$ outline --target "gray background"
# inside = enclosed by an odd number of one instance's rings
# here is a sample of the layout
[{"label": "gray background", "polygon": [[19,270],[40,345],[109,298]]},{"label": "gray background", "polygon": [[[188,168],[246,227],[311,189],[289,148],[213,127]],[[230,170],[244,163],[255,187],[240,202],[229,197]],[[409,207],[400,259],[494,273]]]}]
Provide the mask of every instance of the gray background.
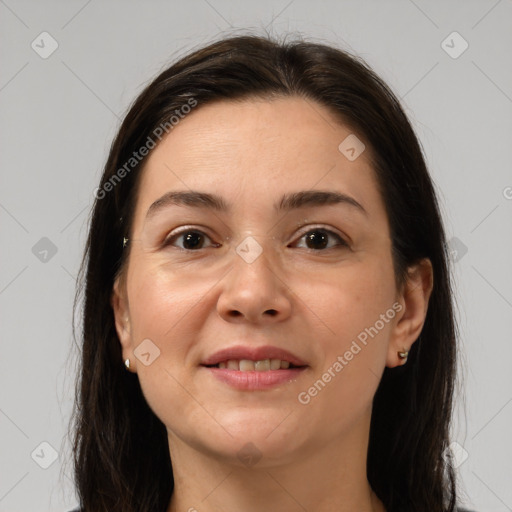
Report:
[{"label": "gray background", "polygon": [[[457,417],[453,432],[464,502],[479,511],[512,511],[512,373],[510,369],[512,358],[512,181],[510,144],[512,131],[511,0],[454,2],[415,0],[387,1],[287,1],[229,2],[225,0],[193,0],[189,2],[91,1],[56,2],[0,0],[0,30],[1,186],[0,190],[1,254],[0,279],[1,334],[0,371],[0,511],[64,511],[75,505],[66,429],[72,405],[76,359],[71,336],[72,304],[75,280],[85,239],[88,213],[111,140],[128,105],[147,82],[176,57],[225,33],[237,33],[249,28],[261,33],[265,27],[275,34],[294,32],[350,50],[364,57],[401,97],[419,135],[438,190],[453,252],[464,377],[457,398]],[[51,49],[50,36],[39,36],[46,30],[59,46],[47,59],[40,56]],[[465,42],[451,33],[456,30],[470,46],[459,56]]]}]

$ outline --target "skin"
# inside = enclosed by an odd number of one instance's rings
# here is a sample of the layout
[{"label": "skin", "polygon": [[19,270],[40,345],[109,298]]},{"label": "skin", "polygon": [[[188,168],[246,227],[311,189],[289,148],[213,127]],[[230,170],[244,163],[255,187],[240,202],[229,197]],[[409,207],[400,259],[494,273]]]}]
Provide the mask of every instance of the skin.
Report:
[{"label": "skin", "polygon": [[[200,107],[188,114],[150,154],[144,168],[130,238],[128,266],[113,287],[112,304],[124,361],[128,357],[150,407],[167,427],[175,488],[167,511],[240,511],[385,511],[384,506],[372,491],[365,474],[372,401],[384,369],[404,364],[396,352],[410,349],[423,327],[432,286],[432,267],[427,259],[410,268],[408,281],[399,290],[395,285],[388,220],[369,158],[369,145],[355,161],[349,161],[337,147],[353,131],[338,122],[324,106],[295,97],[270,100],[223,101]],[[217,380],[199,363],[220,348],[237,344],[272,345],[288,349],[309,365],[296,380],[265,391],[239,391]],[[190,189],[219,194],[233,207],[229,213],[182,206],[170,206],[148,221],[144,219],[150,205],[168,191]],[[350,195],[364,207],[366,215],[345,204],[308,207],[276,215],[271,207],[283,194],[302,190],[333,190]],[[367,327],[373,326],[396,303],[402,307],[307,405],[298,401],[299,392],[307,391]],[[159,247],[168,236],[185,225],[206,233],[201,248],[184,252],[184,237],[177,236],[169,247]],[[263,251],[251,264],[236,253],[236,246],[251,235]],[[146,367],[133,352],[145,338],[157,347],[161,354]],[[320,227],[331,231],[327,250],[309,242],[304,235]],[[237,452],[248,443],[261,459],[251,465],[239,459]],[[336,233],[349,244],[339,245]]]}]

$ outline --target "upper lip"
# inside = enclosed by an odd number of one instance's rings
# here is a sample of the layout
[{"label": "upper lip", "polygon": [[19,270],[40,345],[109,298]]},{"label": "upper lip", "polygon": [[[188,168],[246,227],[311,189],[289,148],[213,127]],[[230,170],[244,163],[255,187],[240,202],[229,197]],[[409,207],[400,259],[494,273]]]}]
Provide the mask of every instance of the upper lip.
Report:
[{"label": "upper lip", "polygon": [[305,362],[287,350],[272,346],[263,346],[255,347],[243,345],[228,347],[220,350],[207,357],[201,364],[204,365],[214,365],[229,360],[249,360],[258,361],[268,359],[278,359],[289,362],[295,366],[306,366]]}]

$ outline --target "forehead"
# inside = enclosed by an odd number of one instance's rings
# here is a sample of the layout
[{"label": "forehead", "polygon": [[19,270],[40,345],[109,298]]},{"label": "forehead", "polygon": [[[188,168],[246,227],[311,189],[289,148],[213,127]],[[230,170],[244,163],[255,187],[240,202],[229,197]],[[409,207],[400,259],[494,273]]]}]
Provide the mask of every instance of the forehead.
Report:
[{"label": "forehead", "polygon": [[[186,163],[199,157],[215,157],[215,161],[224,158],[232,159],[233,153],[244,153],[248,159],[262,152],[265,159],[277,158],[286,151],[286,161],[310,155],[316,157],[327,150],[328,154],[337,156],[340,137],[349,135],[351,131],[347,126],[343,126],[335,116],[325,107],[315,102],[296,97],[284,97],[275,99],[249,99],[242,101],[219,101],[198,107],[178,123],[149,157],[148,164],[163,157],[170,157],[169,151],[178,152],[180,163]],[[185,151],[180,150],[181,145],[186,146]]]},{"label": "forehead", "polygon": [[353,162],[340,152],[339,146],[348,137],[354,135],[351,129],[342,123],[325,107],[313,101],[295,97],[272,99],[254,99],[239,101],[221,101],[197,107],[176,125],[150,154],[145,163],[140,185],[136,216],[140,220],[154,201],[167,191],[175,189],[189,189],[211,191],[233,199],[238,198],[246,203],[268,202],[272,206],[275,198],[295,189],[335,189],[354,196],[366,197],[375,203],[377,191],[374,173],[369,162],[369,147]]}]

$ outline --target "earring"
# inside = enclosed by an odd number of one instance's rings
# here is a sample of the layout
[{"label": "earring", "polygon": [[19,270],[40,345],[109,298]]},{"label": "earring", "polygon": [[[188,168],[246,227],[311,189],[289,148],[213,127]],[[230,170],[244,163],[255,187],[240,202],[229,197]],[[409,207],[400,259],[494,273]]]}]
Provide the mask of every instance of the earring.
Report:
[{"label": "earring", "polygon": [[130,366],[130,360],[128,357],[124,362],[126,369],[129,370]]},{"label": "earring", "polygon": [[407,361],[408,356],[409,352],[410,351],[406,351],[404,347],[403,351],[399,352],[397,352],[399,357],[402,361],[402,364],[405,364]]}]

